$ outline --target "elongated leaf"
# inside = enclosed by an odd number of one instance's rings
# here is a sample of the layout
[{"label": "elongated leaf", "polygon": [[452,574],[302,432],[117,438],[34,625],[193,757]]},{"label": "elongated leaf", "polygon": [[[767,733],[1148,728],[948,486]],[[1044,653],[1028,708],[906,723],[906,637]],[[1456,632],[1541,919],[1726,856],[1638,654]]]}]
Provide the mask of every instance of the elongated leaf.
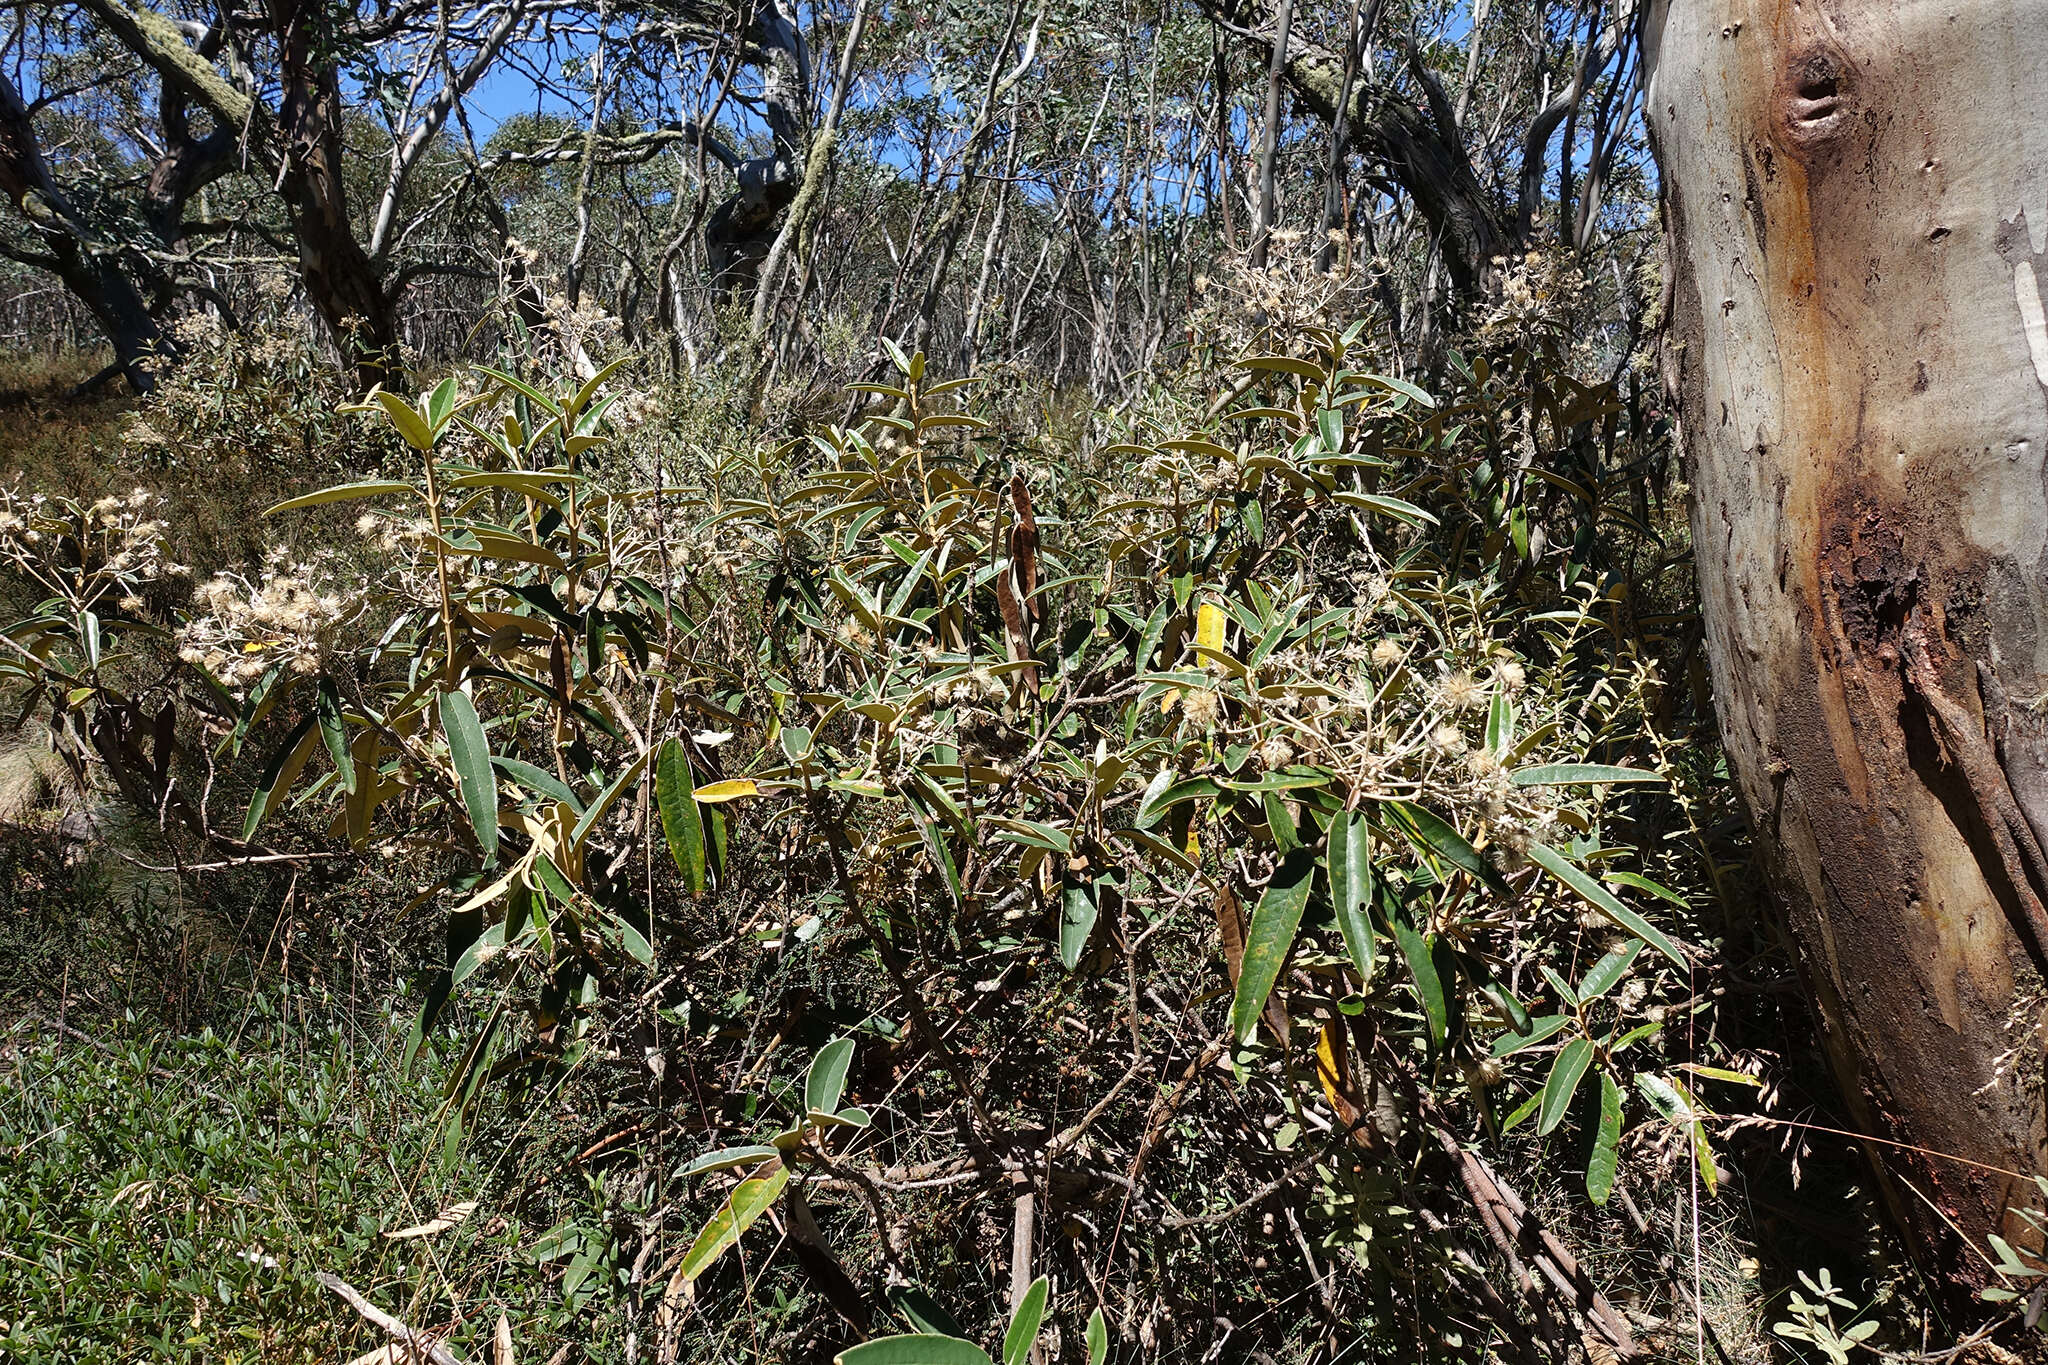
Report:
[{"label": "elongated leaf", "polygon": [[1566,1044],[1557,1054],[1543,1089],[1538,1118],[1538,1133],[1546,1135],[1558,1126],[1567,1112],[1578,1087],[1593,1058],[1593,1043],[1581,1036]]},{"label": "elongated leaf", "polygon": [[619,935],[621,943],[632,957],[643,965],[653,965],[656,955],[652,945],[642,933],[626,917],[607,911],[613,926]]},{"label": "elongated leaf", "polygon": [[758,784],[750,779],[733,779],[710,784],[696,789],[695,798],[700,804],[716,804],[759,795]]},{"label": "elongated leaf", "polygon": [[1559,1014],[1535,1019],[1527,1033],[1505,1033],[1496,1039],[1492,1047],[1492,1055],[1498,1058],[1508,1056],[1526,1049],[1546,1040],[1573,1022],[1573,1016]]},{"label": "elongated leaf", "polygon": [[1586,1189],[1589,1197],[1595,1205],[1605,1205],[1612,1191],[1618,1170],[1619,1142],[1622,1131],[1622,1101],[1619,1086],[1612,1076],[1603,1071],[1601,1075],[1601,1107],[1599,1124],[1586,1173]]},{"label": "elongated leaf", "polygon": [[528,384],[512,375],[487,366],[473,365],[474,370],[491,378],[521,394],[550,414],[559,414],[561,410],[555,401]]},{"label": "elongated leaf", "polygon": [[493,767],[513,782],[538,794],[562,802],[580,816],[585,807],[582,800],[574,790],[555,775],[525,761],[494,754],[491,760]]},{"label": "elongated leaf", "polygon": [[1547,764],[1518,769],[1510,774],[1513,783],[1520,786],[1622,783],[1661,783],[1667,781],[1661,774],[1622,766],[1591,764]]},{"label": "elongated leaf", "polygon": [[1533,842],[1528,849],[1528,856],[1547,872],[1583,897],[1625,929],[1659,951],[1682,969],[1689,965],[1685,956],[1675,943],[1636,912],[1625,906],[1589,875],[1569,862],[1557,851],[1545,845]]},{"label": "elongated leaf", "polygon": [[1058,935],[1058,951],[1063,968],[1071,972],[1077,968],[1095,929],[1099,914],[1095,887],[1085,873],[1069,870],[1062,877],[1061,913]]},{"label": "elongated leaf", "polygon": [[593,800],[572,831],[567,845],[571,849],[579,848],[592,827],[619,798],[628,786],[639,778],[651,754],[643,754],[628,766]]},{"label": "elongated leaf", "polygon": [[457,690],[443,693],[440,700],[441,719],[465,809],[483,854],[484,866],[495,864],[498,850],[497,787],[488,744],[471,699]]},{"label": "elongated leaf", "polygon": [[1213,603],[1204,601],[1197,607],[1197,626],[1194,644],[1221,654],[1224,650],[1225,630],[1228,618],[1221,607]]},{"label": "elongated leaf", "polygon": [[781,1156],[779,1150],[772,1146],[755,1144],[747,1146],[723,1149],[704,1154],[688,1164],[680,1173],[683,1177],[756,1164]]},{"label": "elongated leaf", "polygon": [[1581,1003],[1589,1003],[1603,995],[1621,981],[1644,946],[1640,941],[1629,943],[1605,955],[1589,969],[1575,993]]},{"label": "elongated leaf", "polygon": [[280,804],[308,760],[315,742],[315,716],[308,715],[298,723],[268,762],[260,776],[255,794],[246,813],[242,836],[245,841],[252,838],[266,817]]},{"label": "elongated leaf", "polygon": [[1154,795],[1148,796],[1142,804],[1134,822],[1138,829],[1148,829],[1164,817],[1168,810],[1180,803],[1220,795],[1223,789],[1214,781],[1208,778],[1191,778],[1169,784]]},{"label": "elongated leaf", "polygon": [[1370,828],[1362,812],[1340,812],[1331,820],[1326,853],[1327,873],[1337,921],[1346,950],[1363,983],[1370,983],[1377,964],[1377,947],[1369,912],[1373,889],[1373,877],[1370,861]]},{"label": "elongated leaf", "polygon": [[1235,365],[1239,368],[1285,372],[1320,383],[1326,382],[1327,374],[1321,367],[1307,361],[1279,355],[1256,355],[1236,361]]},{"label": "elongated leaf", "polygon": [[807,1110],[828,1114],[837,1112],[855,1047],[852,1038],[838,1038],[819,1050],[807,1072],[805,1084],[805,1104]]},{"label": "elongated leaf", "polygon": [[1415,842],[1439,855],[1447,861],[1478,879],[1498,896],[1508,898],[1511,894],[1505,882],[1486,860],[1453,826],[1422,806],[1409,802],[1396,801],[1383,803],[1402,818]]},{"label": "elongated leaf", "polygon": [[427,394],[423,396],[420,407],[427,421],[431,434],[438,436],[455,414],[458,383],[454,376],[447,376]]},{"label": "elongated leaf", "polygon": [[964,1330],[950,1314],[923,1289],[915,1285],[899,1285],[885,1291],[889,1301],[910,1323],[920,1334],[951,1337],[964,1337]]},{"label": "elongated leaf", "polygon": [[316,714],[323,741],[334,763],[344,791],[352,795],[357,789],[358,777],[343,716],[341,699],[335,684],[330,678],[321,678],[316,691]]},{"label": "elongated leaf", "polygon": [[1431,1055],[1442,1047],[1448,1033],[1449,1005],[1444,982],[1438,971],[1434,938],[1413,927],[1404,913],[1389,916],[1389,922],[1394,940],[1408,966],[1413,984],[1428,1026]]},{"label": "elongated leaf", "polygon": [[423,452],[431,451],[434,439],[433,433],[419,412],[398,395],[380,390],[373,395],[403,438],[416,449]]},{"label": "elongated leaf", "polygon": [[1102,1309],[1098,1307],[1092,1311],[1086,1327],[1087,1365],[1106,1365],[1109,1344],[1108,1331]]},{"label": "elongated leaf", "polygon": [[669,850],[687,889],[694,895],[702,895],[708,887],[707,859],[702,818],[695,799],[695,779],[686,753],[678,740],[670,738],[662,745],[656,767],[656,799]]},{"label": "elongated leaf", "polygon": [[266,509],[263,515],[267,517],[285,512],[333,502],[388,495],[416,493],[414,486],[408,483],[386,480],[372,480],[335,486],[282,501]]},{"label": "elongated leaf", "polygon": [[578,413],[589,403],[603,383],[622,367],[637,360],[638,356],[629,355],[618,358],[605,365],[587,380],[569,402],[566,410],[572,415]]},{"label": "elongated leaf", "polygon": [[1301,847],[1284,857],[1254,910],[1246,935],[1244,950],[1230,1017],[1231,1035],[1241,1043],[1249,1041],[1290,951],[1310,894],[1316,862],[1312,851]]},{"label": "elongated leaf", "polygon": [[1002,1353],[1004,1365],[1026,1365],[1037,1339],[1049,1292],[1049,1278],[1041,1274],[1027,1289],[1013,1314],[1003,1342]]},{"label": "elongated leaf", "polygon": [[1490,705],[1486,730],[1486,748],[1495,755],[1505,754],[1513,738],[1514,716],[1514,704],[1504,687],[1495,691]]},{"label": "elongated leaf", "polygon": [[1384,515],[1412,526],[1435,525],[1438,519],[1434,515],[1415,505],[1404,500],[1382,495],[1346,491],[1333,494],[1333,500],[1343,504]]},{"label": "elongated leaf", "polygon": [[1173,612],[1173,603],[1170,597],[1159,603],[1143,629],[1137,647],[1134,670],[1141,674],[1149,671],[1153,665],[1153,655],[1157,650]]},{"label": "elongated leaf", "polygon": [[724,1204],[706,1224],[685,1254],[680,1273],[685,1281],[693,1281],[700,1277],[725,1250],[737,1243],[740,1237],[773,1203],[787,1183],[790,1174],[786,1165],[778,1165],[770,1173],[740,1181]]},{"label": "elongated leaf", "polygon": [[989,1356],[979,1347],[970,1342],[953,1337],[924,1334],[911,1334],[878,1338],[849,1348],[834,1356],[835,1365],[992,1365]]}]

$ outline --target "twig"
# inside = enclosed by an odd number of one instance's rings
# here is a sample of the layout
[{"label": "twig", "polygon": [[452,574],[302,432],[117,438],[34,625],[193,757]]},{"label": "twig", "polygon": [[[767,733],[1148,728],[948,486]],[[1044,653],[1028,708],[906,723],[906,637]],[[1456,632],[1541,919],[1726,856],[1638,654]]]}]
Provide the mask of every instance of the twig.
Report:
[{"label": "twig", "polygon": [[435,1338],[412,1329],[403,1322],[379,1309],[354,1288],[337,1276],[319,1271],[315,1278],[323,1285],[339,1295],[364,1318],[435,1365],[462,1365],[461,1361]]}]

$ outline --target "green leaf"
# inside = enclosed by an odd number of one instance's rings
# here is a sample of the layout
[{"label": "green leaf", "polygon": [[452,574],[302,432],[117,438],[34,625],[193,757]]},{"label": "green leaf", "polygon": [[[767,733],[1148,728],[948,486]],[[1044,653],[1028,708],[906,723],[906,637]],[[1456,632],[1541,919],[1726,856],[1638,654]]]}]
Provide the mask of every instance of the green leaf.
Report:
[{"label": "green leaf", "polygon": [[1145,624],[1138,643],[1134,670],[1142,675],[1152,668],[1152,656],[1157,650],[1172,616],[1174,604],[1170,598],[1161,601]]},{"label": "green leaf", "polygon": [[1566,1044],[1557,1054],[1543,1089],[1538,1122],[1538,1134],[1546,1135],[1556,1128],[1564,1117],[1579,1085],[1593,1058],[1593,1043],[1581,1036]]},{"label": "green leaf", "polygon": [[582,386],[569,402],[566,410],[572,416],[581,411],[594,396],[599,387],[617,371],[639,357],[628,355],[613,360],[595,373]]},{"label": "green leaf", "polygon": [[1383,495],[1346,491],[1332,494],[1333,501],[1383,515],[1412,526],[1435,525],[1438,520],[1434,515],[1404,500]]},{"label": "green leaf", "polygon": [[563,802],[579,815],[584,811],[584,804],[575,791],[553,774],[525,761],[494,754],[491,760],[492,766],[515,783],[546,797]]},{"label": "green leaf", "polygon": [[703,1155],[690,1162],[679,1174],[685,1178],[690,1176],[756,1164],[781,1155],[778,1148],[757,1144],[717,1150]]},{"label": "green leaf", "polygon": [[1495,690],[1490,706],[1486,730],[1486,749],[1497,755],[1506,753],[1513,738],[1513,703],[1504,687]]},{"label": "green leaf", "polygon": [[1497,1058],[1505,1057],[1524,1050],[1548,1039],[1574,1021],[1574,1016],[1558,1014],[1535,1019],[1527,1033],[1505,1033],[1496,1039],[1492,1047],[1492,1055]]},{"label": "green leaf", "polygon": [[1689,904],[1684,896],[1650,879],[1633,872],[1623,871],[1612,871],[1604,873],[1605,880],[1624,885],[1640,890],[1683,908]]},{"label": "green leaf", "polygon": [[1069,870],[1062,877],[1061,915],[1058,932],[1058,950],[1062,966],[1070,972],[1076,969],[1093,934],[1099,915],[1096,888],[1084,874]]},{"label": "green leaf", "polygon": [[388,480],[370,480],[327,488],[282,501],[266,509],[263,515],[267,517],[285,512],[328,503],[394,494],[413,494],[417,491],[412,484]]},{"label": "green leaf", "polygon": [[1214,780],[1198,777],[1171,783],[1154,794],[1149,794],[1143,802],[1134,821],[1135,826],[1141,830],[1150,829],[1175,805],[1188,801],[1219,796],[1223,789]]},{"label": "green leaf", "polygon": [[1636,912],[1627,908],[1589,875],[1569,862],[1558,851],[1539,843],[1530,843],[1527,856],[1547,872],[1583,897],[1625,929],[1659,951],[1682,969],[1690,967],[1687,959],[1675,943]]},{"label": "green leaf", "polygon": [[1026,1365],[1037,1339],[1049,1291],[1049,1278],[1041,1274],[1027,1289],[1013,1314],[1003,1342],[1002,1353],[1004,1365]]},{"label": "green leaf", "polygon": [[1371,982],[1377,962],[1377,948],[1369,912],[1373,888],[1373,875],[1370,863],[1370,827],[1362,812],[1340,812],[1331,820],[1326,855],[1327,873],[1338,925],[1348,954],[1363,983]]},{"label": "green leaf", "polygon": [[1633,768],[1610,765],[1565,763],[1533,766],[1515,770],[1510,774],[1513,784],[1520,786],[1624,783],[1661,783],[1667,780],[1660,774]]},{"label": "green leaf", "polygon": [[661,747],[656,765],[656,800],[669,849],[686,887],[694,895],[702,895],[708,886],[707,863],[702,815],[694,799],[695,780],[687,754],[677,739],[669,738]]},{"label": "green leaf", "polygon": [[559,415],[561,410],[555,401],[523,381],[509,374],[487,366],[473,365],[474,370],[491,378],[523,395],[551,415]]},{"label": "green leaf", "polygon": [[1437,969],[1434,938],[1416,929],[1404,915],[1392,915],[1389,920],[1392,935],[1409,968],[1414,987],[1428,1025],[1431,1054],[1442,1047],[1448,1033],[1449,1005],[1444,983]]},{"label": "green leaf", "polygon": [[1619,1141],[1622,1133],[1622,1104],[1620,1088],[1612,1076],[1603,1071],[1601,1075],[1601,1107],[1599,1125],[1586,1173],[1586,1187],[1589,1198],[1595,1205],[1605,1205],[1612,1191],[1618,1168]]},{"label": "green leaf", "polygon": [[464,805],[482,852],[485,867],[495,864],[498,852],[497,789],[488,743],[470,697],[459,691],[444,692],[440,699],[441,720]]},{"label": "green leaf", "polygon": [[422,452],[430,451],[434,441],[433,433],[420,413],[398,395],[379,390],[373,396],[384,409],[392,424],[407,442]]},{"label": "green leaf", "polygon": [[622,944],[633,958],[643,965],[653,965],[656,956],[653,947],[642,933],[625,918],[617,913],[608,911],[614,927],[618,931]]},{"label": "green leaf", "polygon": [[1381,387],[1396,394],[1406,397],[1419,406],[1426,409],[1435,409],[1436,401],[1429,394],[1412,383],[1395,377],[1376,374],[1362,374],[1357,377],[1363,382]]},{"label": "green leaf", "polygon": [[1284,857],[1255,908],[1247,930],[1240,971],[1230,1017],[1231,1035],[1241,1043],[1249,1041],[1290,951],[1310,893],[1316,862],[1312,850],[1299,848]]},{"label": "green leaf", "polygon": [[685,1281],[693,1281],[700,1277],[725,1250],[737,1243],[740,1237],[774,1202],[788,1181],[789,1171],[787,1165],[778,1165],[770,1173],[740,1181],[722,1207],[705,1225],[686,1253],[680,1270]]},{"label": "green leaf", "polygon": [[1106,1365],[1109,1342],[1106,1322],[1101,1307],[1096,1307],[1089,1316],[1086,1329],[1087,1365]]},{"label": "green leaf", "polygon": [[631,783],[639,778],[651,754],[643,754],[626,768],[620,775],[593,800],[572,831],[568,843],[572,849],[580,846],[589,831]]},{"label": "green leaf", "polygon": [[1508,899],[1511,893],[1505,882],[1486,860],[1454,827],[1422,806],[1406,801],[1390,801],[1382,804],[1401,818],[1413,840],[1479,880],[1498,896]]},{"label": "green leaf", "polygon": [[1603,995],[1621,981],[1644,946],[1641,942],[1630,942],[1604,956],[1587,971],[1576,992],[1580,1004],[1588,1003]]},{"label": "green leaf", "polygon": [[1302,847],[1299,835],[1293,815],[1287,808],[1285,799],[1276,790],[1265,790],[1261,796],[1262,809],[1277,850],[1284,855]]},{"label": "green leaf", "polygon": [[423,397],[420,408],[424,415],[431,435],[436,437],[443,431],[454,414],[456,406],[457,384],[456,378],[452,375],[445,378]]},{"label": "green leaf", "polygon": [[299,722],[267,762],[258,780],[256,792],[246,813],[242,836],[245,841],[252,838],[263,821],[285,796],[309,757],[314,741],[315,715],[308,715]]},{"label": "green leaf", "polygon": [[952,1337],[926,1334],[911,1334],[877,1338],[842,1351],[834,1357],[835,1365],[992,1365],[989,1356],[973,1343]]},{"label": "green leaf", "polygon": [[331,678],[322,677],[316,691],[316,716],[323,741],[335,765],[341,783],[345,792],[354,793],[357,789],[358,777],[351,752],[338,689]]},{"label": "green leaf", "polygon": [[807,1072],[805,1083],[805,1105],[807,1110],[830,1114],[838,1110],[855,1045],[853,1039],[842,1037],[831,1042],[819,1050]]},{"label": "green leaf", "polygon": [[964,1330],[951,1315],[924,1290],[913,1284],[890,1287],[885,1292],[889,1301],[910,1323],[920,1334],[956,1337],[964,1336]]}]

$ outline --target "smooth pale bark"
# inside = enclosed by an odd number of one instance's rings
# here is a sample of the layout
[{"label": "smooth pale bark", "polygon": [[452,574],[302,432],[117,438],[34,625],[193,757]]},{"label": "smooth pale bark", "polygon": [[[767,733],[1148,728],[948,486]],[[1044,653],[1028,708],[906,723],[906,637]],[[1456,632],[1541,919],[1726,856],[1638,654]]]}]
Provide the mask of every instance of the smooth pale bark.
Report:
[{"label": "smooth pale bark", "polygon": [[1647,14],[1648,109],[1664,180],[1672,275],[1668,359],[1679,384],[1707,638],[1725,741],[1793,931],[1847,1103],[1866,1131],[1925,1151],[1873,1146],[1885,1198],[1928,1270],[1961,1298],[1986,1275],[1980,1252],[1989,1233],[2040,1245],[2018,1210],[2041,1200],[2028,1177],[2044,1166],[2042,983],[2048,887],[2048,407],[2048,129],[2037,113],[2048,70],[2048,1],[1664,0]]}]

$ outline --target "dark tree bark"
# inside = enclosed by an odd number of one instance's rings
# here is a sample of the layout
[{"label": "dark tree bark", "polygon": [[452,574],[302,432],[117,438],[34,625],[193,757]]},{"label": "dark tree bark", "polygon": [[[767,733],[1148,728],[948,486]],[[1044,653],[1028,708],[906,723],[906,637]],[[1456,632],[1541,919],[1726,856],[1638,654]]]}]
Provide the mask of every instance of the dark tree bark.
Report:
[{"label": "dark tree bark", "polygon": [[115,351],[115,364],[138,392],[147,392],[153,385],[151,370],[161,333],[144,297],[123,267],[121,244],[103,240],[84,219],[51,174],[25,102],[11,80],[0,73],[0,187],[29,224],[42,249],[27,262],[51,271],[89,311]]},{"label": "dark tree bark", "polygon": [[386,290],[384,272],[363,247],[351,222],[343,170],[342,113],[337,47],[340,37],[332,8],[321,0],[273,0],[267,15],[280,55],[281,94],[275,121],[280,188],[291,221],[303,287],[365,389],[390,380],[399,367],[395,300]]},{"label": "dark tree bark", "polygon": [[[1426,70],[1411,42],[1407,65],[1424,91],[1425,107],[1418,107],[1389,85],[1368,80],[1346,82],[1346,57],[1295,33],[1286,38],[1285,79],[1301,105],[1335,129],[1342,108],[1348,146],[1376,166],[1408,193],[1437,238],[1454,290],[1462,301],[1476,297],[1494,258],[1511,250],[1518,239],[1482,186],[1465,149],[1454,110],[1435,77]],[[1206,12],[1230,33],[1270,54],[1278,19],[1268,17],[1255,1],[1199,0]]]}]

